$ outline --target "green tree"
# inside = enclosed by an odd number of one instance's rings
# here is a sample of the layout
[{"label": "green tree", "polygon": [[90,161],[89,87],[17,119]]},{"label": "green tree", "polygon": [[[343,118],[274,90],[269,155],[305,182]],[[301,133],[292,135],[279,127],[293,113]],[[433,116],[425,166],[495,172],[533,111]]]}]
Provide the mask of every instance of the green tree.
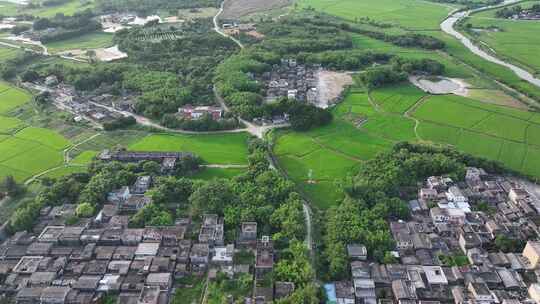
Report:
[{"label": "green tree", "polygon": [[216,179],[203,184],[195,189],[195,190],[189,198],[189,201],[195,214],[200,214],[204,212],[223,214],[223,209],[227,206],[235,201],[235,198],[227,181]]},{"label": "green tree", "polygon": [[92,204],[88,203],[82,203],[78,205],[75,212],[78,217],[82,218],[86,218],[90,217],[94,214],[95,210],[94,206]]},{"label": "green tree", "polygon": [[24,191],[24,188],[19,185],[16,181],[12,175],[7,175],[3,180],[1,184],[0,185],[0,190],[5,192],[10,196],[14,197],[20,194]]},{"label": "green tree", "polygon": [[287,242],[293,240],[302,240],[305,236],[305,222],[302,202],[300,196],[294,192],[289,195],[288,200],[275,210],[270,219],[270,222],[278,232],[273,235],[273,240],[280,242]]},{"label": "green tree", "polygon": [[292,241],[290,244],[288,249],[283,252],[283,256],[276,265],[274,270],[275,272],[276,279],[283,281],[294,282],[296,286],[301,287],[312,281],[315,275],[310,262],[307,248],[301,241]]}]

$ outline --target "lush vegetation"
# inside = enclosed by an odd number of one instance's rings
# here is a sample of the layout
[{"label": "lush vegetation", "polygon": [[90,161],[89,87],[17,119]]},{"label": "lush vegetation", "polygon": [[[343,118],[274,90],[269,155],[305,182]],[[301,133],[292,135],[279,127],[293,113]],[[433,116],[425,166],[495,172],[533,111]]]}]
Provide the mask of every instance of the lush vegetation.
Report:
[{"label": "lush vegetation", "polygon": [[34,21],[32,26],[34,31],[38,32],[39,40],[43,43],[45,43],[62,40],[75,37],[101,29],[101,24],[94,20],[94,13],[90,10],[84,10],[86,11],[76,13],[72,16],[67,16],[63,14],[58,14],[51,18],[39,18]]},{"label": "lush vegetation", "polygon": [[344,201],[328,210],[325,226],[324,241],[325,273],[332,279],[342,279],[347,273],[348,261],[346,251],[346,245],[350,243],[360,243],[366,246],[371,257],[376,259],[383,263],[390,260],[387,252],[395,247],[388,225],[388,220],[407,219],[409,211],[407,204],[400,199],[407,199],[416,195],[417,187],[417,182],[433,175],[448,175],[459,181],[464,179],[466,166],[477,166],[485,168],[492,172],[501,172],[505,169],[497,163],[468,155],[449,148],[440,148],[427,145],[417,145],[405,143],[401,143],[394,146],[391,151],[378,154],[375,158],[364,163],[360,168],[356,176],[348,180],[345,189],[347,195]]},{"label": "lush vegetation", "polygon": [[[520,4],[515,6],[507,7],[500,9],[495,12],[495,16],[499,17],[500,18],[509,18],[519,14],[525,11]],[[536,13],[540,12],[540,4],[535,4],[526,10],[527,12]]]},{"label": "lush vegetation", "polygon": [[[253,45],[239,54],[231,56],[220,65],[216,71],[216,87],[234,113],[246,119],[252,119],[256,117],[270,117],[275,114],[286,113],[291,115],[291,120],[295,121],[295,116],[298,112],[293,109],[294,103],[290,104],[285,103],[271,104],[263,103],[262,88],[259,82],[248,75],[259,75],[270,70],[271,66],[279,62],[281,58],[294,58],[300,63],[308,65],[319,64],[326,68],[345,70],[355,70],[367,68],[375,64],[382,64],[383,66],[372,68],[362,75],[362,80],[370,87],[402,81],[410,74],[418,73],[433,74],[440,74],[444,72],[444,66],[436,61],[424,58],[403,58],[382,52],[378,53],[356,50],[354,43],[353,34],[358,31],[353,27],[324,15],[306,14],[282,19],[278,22],[266,22],[260,25],[258,30],[266,36],[262,42]],[[420,40],[425,41],[425,45],[432,44],[435,40],[423,35],[415,35],[412,39],[420,44]],[[309,127],[328,124],[328,117],[309,124]],[[304,126],[297,128],[294,124],[295,129],[302,130],[308,129]],[[319,38],[316,40],[311,39],[315,34]],[[309,111],[307,107],[301,111]]]},{"label": "lush vegetation", "polygon": [[197,0],[193,1],[177,0],[169,1],[171,0],[101,0],[97,0],[96,5],[98,9],[107,12],[111,11],[116,12],[131,12],[135,11],[140,14],[145,15],[150,14],[154,14],[158,9],[176,13],[177,10],[181,9],[190,8],[208,7],[212,6],[217,8],[218,2],[214,0]]}]

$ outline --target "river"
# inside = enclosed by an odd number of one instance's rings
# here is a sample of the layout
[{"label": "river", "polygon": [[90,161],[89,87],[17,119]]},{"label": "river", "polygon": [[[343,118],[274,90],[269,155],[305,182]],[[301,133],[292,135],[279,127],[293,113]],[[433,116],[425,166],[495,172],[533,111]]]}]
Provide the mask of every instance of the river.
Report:
[{"label": "river", "polygon": [[454,29],[454,25],[459,21],[472,13],[487,9],[495,8],[518,2],[520,0],[507,0],[500,4],[492,6],[488,6],[467,11],[460,11],[452,13],[448,18],[441,23],[441,29],[446,33],[455,37],[466,47],[472,52],[477,55],[490,62],[509,68],[520,78],[540,88],[540,79],[535,77],[535,76],[526,70],[510,63],[504,61],[488,53],[477,46],[468,38],[456,30]]}]

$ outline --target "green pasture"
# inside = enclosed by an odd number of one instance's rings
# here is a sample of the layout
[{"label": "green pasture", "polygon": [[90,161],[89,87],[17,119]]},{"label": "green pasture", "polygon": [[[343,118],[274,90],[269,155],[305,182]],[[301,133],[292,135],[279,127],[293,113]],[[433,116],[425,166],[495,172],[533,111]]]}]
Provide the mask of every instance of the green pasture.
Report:
[{"label": "green pasture", "polygon": [[200,135],[166,134],[157,134],[146,136],[139,141],[129,146],[129,150],[150,151],[174,151],[191,152],[202,158],[204,162],[211,164],[247,164],[247,146],[248,134],[244,133],[228,133],[224,134]]},{"label": "green pasture", "polygon": [[[471,24],[473,28],[481,30],[474,33],[473,38],[487,44],[494,49],[498,56],[527,68],[532,71],[538,73],[540,72],[540,42],[540,23],[536,21],[524,20],[511,20],[495,17],[496,9],[476,13],[465,21]],[[531,1],[517,4],[524,8],[540,3],[540,1]],[[489,30],[489,28],[498,28],[498,30]]]},{"label": "green pasture", "polygon": [[72,144],[62,136],[56,132],[48,129],[31,127],[27,127],[16,133],[15,137],[29,141],[35,142],[44,146],[50,147],[55,150],[62,150],[66,148]]},{"label": "green pasture", "polygon": [[17,107],[27,102],[31,99],[31,95],[23,90],[17,88],[11,87],[7,84],[0,82],[0,114],[4,114]]},{"label": "green pasture", "polygon": [[83,50],[100,48],[109,47],[113,45],[112,38],[113,40],[113,34],[101,32],[95,32],[86,34],[76,37],[64,40],[53,42],[47,43],[46,45],[50,53],[56,53],[70,50],[79,49]]},{"label": "green pasture", "polygon": [[44,17],[48,18],[53,17],[57,14],[60,13],[71,16],[77,12],[82,11],[86,9],[93,9],[94,5],[93,1],[79,0],[73,0],[60,5],[50,6],[43,6],[35,8],[29,9],[19,9],[19,13],[22,13],[32,15],[39,17]]},{"label": "green pasture", "polygon": [[438,29],[440,21],[446,17],[456,7],[451,5],[434,3],[426,1],[416,0],[381,0],[377,1],[365,0],[299,0],[298,5],[303,8],[310,8],[340,17],[352,21],[362,18],[368,17],[372,20],[393,24],[400,27],[417,30],[430,30]]},{"label": "green pasture", "polygon": [[0,1],[0,11],[2,14],[3,15],[8,16],[12,16],[17,14],[18,7],[15,3],[3,1]]},{"label": "green pasture", "polygon": [[0,62],[11,59],[16,57],[21,51],[17,49],[3,46],[0,46]]},{"label": "green pasture", "polygon": [[245,172],[245,169],[237,168],[202,168],[201,170],[191,177],[195,179],[207,180],[211,180],[217,178],[221,178],[230,179],[241,174]]},{"label": "green pasture", "polygon": [[0,116],[0,134],[10,134],[15,130],[23,126],[24,124],[22,121],[16,118],[10,117]]},{"label": "green pasture", "polygon": [[82,173],[87,172],[87,167],[85,166],[64,166],[53,170],[52,170],[41,177],[56,178],[60,178],[64,176],[76,173]]},{"label": "green pasture", "polygon": [[92,162],[92,161],[96,156],[99,153],[95,151],[85,151],[83,152],[74,158],[70,161],[70,164],[81,165],[87,165]]}]

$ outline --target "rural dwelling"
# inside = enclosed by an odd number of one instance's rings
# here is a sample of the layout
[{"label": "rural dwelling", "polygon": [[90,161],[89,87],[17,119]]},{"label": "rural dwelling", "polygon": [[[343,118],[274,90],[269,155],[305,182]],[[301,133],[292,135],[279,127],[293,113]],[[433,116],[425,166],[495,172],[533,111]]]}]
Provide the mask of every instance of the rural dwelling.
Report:
[{"label": "rural dwelling", "polygon": [[536,283],[532,284],[531,284],[528,290],[529,297],[535,301],[536,303],[540,303],[540,284]]},{"label": "rural dwelling", "polygon": [[367,258],[367,250],[365,246],[357,244],[351,244],[347,245],[347,251],[350,259],[355,260],[365,261]]},{"label": "rural dwelling", "polygon": [[531,264],[532,268],[537,268],[539,264],[540,260],[540,242],[536,241],[528,241],[523,251],[523,256],[527,258]]},{"label": "rural dwelling", "polygon": [[194,107],[191,105],[187,105],[178,109],[178,115],[186,119],[193,120],[197,120],[201,118],[206,115],[210,115],[214,120],[218,120],[222,118],[223,114],[223,110],[221,108],[212,106],[200,106]]}]

